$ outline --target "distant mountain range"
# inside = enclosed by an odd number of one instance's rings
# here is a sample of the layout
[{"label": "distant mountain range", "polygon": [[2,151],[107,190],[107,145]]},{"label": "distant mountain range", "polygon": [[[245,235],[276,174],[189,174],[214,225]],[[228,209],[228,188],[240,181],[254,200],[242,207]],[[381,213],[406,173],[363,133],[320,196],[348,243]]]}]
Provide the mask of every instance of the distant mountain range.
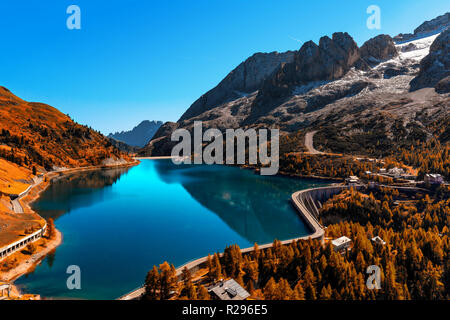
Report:
[{"label": "distant mountain range", "polygon": [[[281,53],[257,53],[242,63],[214,88],[195,101],[176,123],[168,122],[161,127],[148,145],[138,152],[142,155],[168,155],[174,143],[170,141],[170,135],[177,127],[192,130],[194,121],[203,121],[204,128],[213,127],[222,130],[230,128],[275,127],[281,130],[282,135],[308,130],[318,131],[317,137],[324,143],[320,148],[338,152],[366,152],[381,153],[391,151],[394,146],[408,143],[416,139],[425,139],[432,133],[433,124],[438,122],[444,124],[449,122],[450,62],[449,20],[450,14],[445,14],[420,25],[413,34],[399,35],[394,38],[388,35],[379,35],[367,41],[359,48],[350,35],[344,32],[336,32],[331,37],[323,36],[317,45],[311,41],[305,43],[298,51]],[[364,147],[362,141],[372,143],[368,148]]]},{"label": "distant mountain range", "polygon": [[158,129],[162,126],[163,122],[159,121],[153,121],[145,120],[131,130],[127,131],[117,132],[113,134],[109,134],[108,137],[124,143],[130,146],[137,147],[143,147],[151,140]]}]

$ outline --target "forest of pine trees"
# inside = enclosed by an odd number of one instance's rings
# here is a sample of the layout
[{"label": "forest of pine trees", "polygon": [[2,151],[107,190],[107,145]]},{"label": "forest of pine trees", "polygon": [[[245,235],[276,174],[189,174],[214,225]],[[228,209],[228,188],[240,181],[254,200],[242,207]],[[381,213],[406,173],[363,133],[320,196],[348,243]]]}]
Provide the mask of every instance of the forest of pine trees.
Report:
[{"label": "forest of pine trees", "polygon": [[398,150],[393,157],[406,164],[419,169],[419,178],[423,178],[426,173],[438,173],[444,176],[448,180],[450,180],[450,144],[448,143],[443,144],[436,139],[431,139],[426,142],[420,142],[418,141],[407,149],[403,148]]},{"label": "forest of pine trees", "polygon": [[347,157],[327,155],[316,155],[298,154],[286,154],[280,157],[280,172],[287,174],[293,174],[303,176],[319,176],[331,178],[347,178],[348,176],[355,175],[362,177],[366,171],[377,172],[384,164],[366,161],[364,162],[355,160],[351,157]]},{"label": "forest of pine trees", "polygon": [[[223,278],[232,278],[248,290],[254,299],[279,300],[347,300],[450,299],[450,243],[449,239],[450,207],[447,190],[442,190],[447,195],[433,199],[428,196],[407,204],[395,204],[394,199],[402,196],[395,190],[387,189],[367,195],[353,190],[349,190],[329,200],[322,209],[321,216],[324,222],[331,216],[341,216],[340,222],[327,225],[326,236],[332,239],[343,236],[352,238],[352,248],[344,253],[335,252],[328,240],[324,245],[318,240],[303,240],[283,246],[280,241],[275,241],[270,249],[260,250],[256,244],[253,252],[243,255],[237,245],[228,246],[220,257],[217,253],[207,258],[208,282],[213,283]],[[183,285],[175,297],[179,299],[205,299],[206,295],[200,295],[199,290],[206,290],[203,285],[194,287],[187,269],[183,274]],[[366,270],[369,265],[379,266],[381,273],[381,290],[371,290],[366,287],[367,276]],[[158,279],[158,270],[154,267],[147,288],[160,288],[152,284]],[[375,243],[370,239],[378,235],[385,241],[386,245]],[[151,294],[146,297],[156,297]]]},{"label": "forest of pine trees", "polygon": [[[114,155],[119,158],[127,157],[116,148],[106,139],[99,133],[87,127],[68,121],[56,130],[44,125],[40,125],[28,120],[28,125],[26,129],[25,134],[15,135],[6,129],[0,129],[0,144],[7,148],[0,148],[0,157],[15,164],[32,169],[33,164],[40,166],[47,170],[51,170],[54,165],[69,165],[68,160],[77,161],[79,165],[99,165],[105,159]],[[59,149],[62,145],[64,149]]]}]

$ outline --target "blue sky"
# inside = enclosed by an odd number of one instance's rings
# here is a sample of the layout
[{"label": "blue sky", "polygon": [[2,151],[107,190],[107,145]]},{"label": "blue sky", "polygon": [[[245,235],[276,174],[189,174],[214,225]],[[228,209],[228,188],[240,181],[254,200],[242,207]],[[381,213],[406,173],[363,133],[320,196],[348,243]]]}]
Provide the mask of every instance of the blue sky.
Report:
[{"label": "blue sky", "polygon": [[[89,125],[105,134],[118,130],[130,129],[144,119],[168,121],[176,121],[187,108],[202,94],[213,87],[241,62],[256,52],[298,50],[303,42],[310,40],[317,41],[322,36],[338,31],[347,31],[360,45],[366,40],[380,33],[395,34],[411,32],[424,21],[450,11],[449,0],[422,1],[404,0],[293,1],[239,0],[193,0],[189,1],[117,0],[17,0],[0,2],[1,49],[0,54],[1,84],[25,100],[42,102],[52,105],[81,123]],[[73,3],[81,8],[81,30],[70,30],[66,27],[67,7]],[[374,4],[381,8],[381,30],[370,30],[366,27],[367,7]]]}]

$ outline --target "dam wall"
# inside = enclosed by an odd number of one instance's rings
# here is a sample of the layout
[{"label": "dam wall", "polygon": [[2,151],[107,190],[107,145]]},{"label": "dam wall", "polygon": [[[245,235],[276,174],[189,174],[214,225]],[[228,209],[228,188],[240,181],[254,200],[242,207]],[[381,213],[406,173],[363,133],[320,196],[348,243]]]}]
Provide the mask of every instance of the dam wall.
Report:
[{"label": "dam wall", "polygon": [[[319,210],[322,206],[322,204],[332,197],[342,192],[343,190],[352,188],[358,190],[365,188],[364,186],[360,185],[355,186],[341,185],[333,186],[308,189],[299,191],[293,194],[291,199],[294,206],[297,210],[301,219],[306,223],[312,232],[311,234],[293,239],[281,241],[281,245],[287,245],[295,241],[313,239],[317,239],[323,241],[325,233],[323,226],[319,222]],[[177,277],[181,280],[182,271],[185,267],[192,273],[194,273],[206,266],[207,257],[203,257],[187,263],[177,268]],[[254,251],[254,247],[241,249],[241,254],[247,254]],[[258,246],[259,250],[264,250],[273,246],[273,243],[270,243]]]},{"label": "dam wall", "polygon": [[[355,186],[340,185],[336,186],[307,189],[296,192],[291,196],[291,200],[301,219],[305,222],[312,233],[308,235],[289,240],[281,241],[281,245],[288,245],[295,241],[312,239],[316,239],[323,242],[325,233],[323,226],[319,223],[319,210],[322,206],[323,203],[333,196],[340,193],[346,189],[353,188],[359,190],[365,187],[363,186]],[[207,267],[208,256],[207,256],[186,263],[176,269],[176,275],[179,281],[181,281],[183,268],[187,268],[192,275],[203,268]],[[144,294],[145,290],[143,286],[117,299],[119,300],[130,300],[137,299]],[[269,243],[258,246],[259,250],[264,250],[272,247],[274,243]],[[254,251],[254,247],[241,249],[241,254],[248,254]]]}]

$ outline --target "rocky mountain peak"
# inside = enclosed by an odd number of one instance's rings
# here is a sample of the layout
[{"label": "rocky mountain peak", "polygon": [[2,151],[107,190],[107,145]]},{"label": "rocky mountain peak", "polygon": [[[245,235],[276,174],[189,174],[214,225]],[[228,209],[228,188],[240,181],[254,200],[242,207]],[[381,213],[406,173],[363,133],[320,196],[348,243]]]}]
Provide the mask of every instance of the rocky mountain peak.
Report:
[{"label": "rocky mountain peak", "polygon": [[[201,120],[208,128],[242,128],[263,126],[276,127],[285,132],[292,132],[304,128],[316,128],[320,126],[340,127],[333,132],[345,132],[359,134],[363,122],[381,134],[390,138],[395,136],[391,128],[399,123],[415,126],[418,120],[422,127],[446,114],[444,106],[449,97],[440,93],[448,90],[450,77],[448,64],[448,49],[449,41],[447,32],[396,45],[389,35],[379,35],[367,41],[359,48],[351,36],[344,32],[338,32],[330,36],[323,36],[318,43],[306,41],[298,51],[290,52],[287,59],[279,59],[277,64],[267,64],[266,59],[277,59],[277,54],[270,58],[271,54],[256,54],[242,63],[234,70],[215,88],[195,102],[178,123],[166,123],[141,153],[161,155],[170,153],[170,133],[176,128],[191,129],[194,120]],[[434,86],[436,90],[425,89],[417,93],[408,91],[417,83],[417,88]],[[272,66],[261,72],[251,68],[266,64]],[[422,113],[430,106],[436,106],[431,113]],[[250,82],[248,70],[255,80]],[[442,19],[437,19],[441,22],[428,25],[442,25]]]},{"label": "rocky mountain peak", "polygon": [[117,132],[108,136],[108,137],[127,144],[134,147],[142,147],[146,145],[153,137],[156,132],[164,123],[160,121],[154,121],[144,120],[139,124],[132,129],[133,130],[127,131]]},{"label": "rocky mountain peak", "polygon": [[438,92],[443,93],[450,92],[450,29],[447,29],[438,36],[432,44],[430,48],[430,53],[420,62],[420,71],[417,77],[411,81],[411,90],[415,90],[427,87],[434,87]]},{"label": "rocky mountain peak", "polygon": [[396,57],[398,53],[393,40],[389,35],[382,34],[375,37],[367,41],[362,45],[360,49],[361,53],[361,57],[368,63],[372,65]]},{"label": "rocky mountain peak", "polygon": [[435,31],[443,31],[449,27],[450,25],[450,12],[447,12],[446,14],[439,16],[434,19],[427,21],[423,23],[418,27],[414,30],[414,34],[423,34]]},{"label": "rocky mountain peak", "polygon": [[394,41],[398,44],[416,39],[418,39],[436,34],[444,31],[450,27],[450,12],[448,12],[443,15],[437,17],[431,20],[425,22],[415,29],[413,34],[409,33],[405,34],[400,34],[394,37]]},{"label": "rocky mountain peak", "polygon": [[191,106],[181,117],[180,121],[191,118],[202,113],[218,106],[224,103],[244,96],[257,90],[268,77],[283,63],[287,63],[292,62],[295,52],[289,51],[282,53],[275,52],[269,53],[256,53],[243,62],[231,72],[214,88],[203,95],[196,101]]}]

